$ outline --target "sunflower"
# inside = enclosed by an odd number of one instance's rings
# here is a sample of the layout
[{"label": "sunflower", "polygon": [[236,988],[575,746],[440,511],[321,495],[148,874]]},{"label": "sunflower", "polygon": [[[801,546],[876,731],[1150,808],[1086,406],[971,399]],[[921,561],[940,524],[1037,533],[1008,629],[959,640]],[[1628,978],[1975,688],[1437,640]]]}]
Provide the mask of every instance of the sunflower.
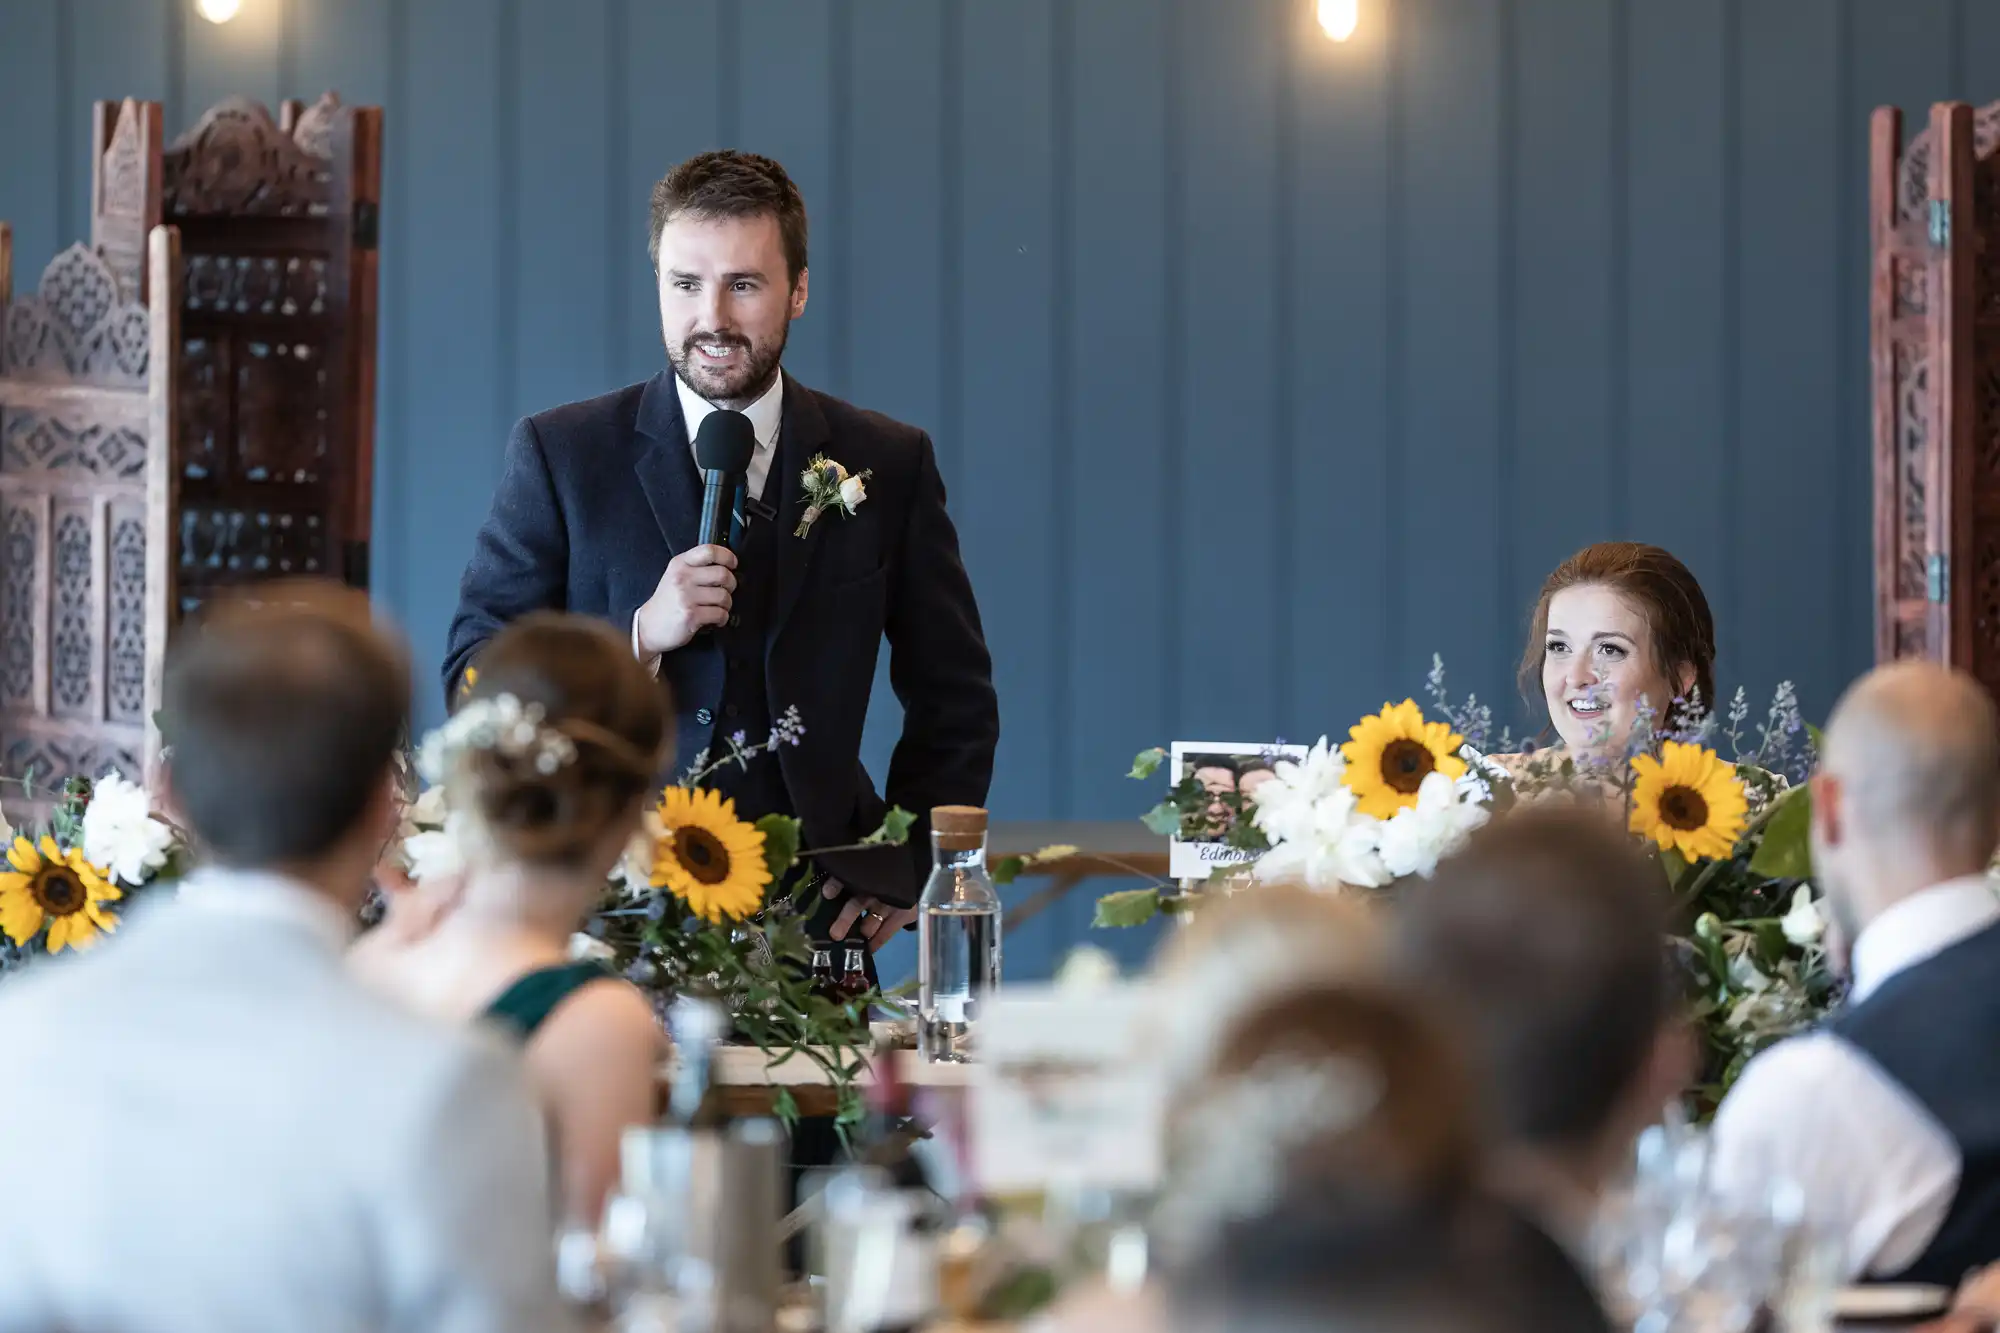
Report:
[{"label": "sunflower", "polygon": [[1405,808],[1415,808],[1423,780],[1435,771],[1455,780],[1466,772],[1466,764],[1456,753],[1463,741],[1447,724],[1426,722],[1420,708],[1408,698],[1400,705],[1385,704],[1381,713],[1367,716],[1350,730],[1351,740],[1340,746],[1345,765],[1343,782],[1356,793],[1356,810],[1366,817],[1386,820]]},{"label": "sunflower", "polygon": [[1662,849],[1672,848],[1688,859],[1723,859],[1731,854],[1746,825],[1747,809],[1744,788],[1732,765],[1722,761],[1712,749],[1667,741],[1659,758],[1641,754],[1631,761],[1635,777],[1630,830],[1653,840]]},{"label": "sunflower", "polygon": [[772,875],[764,853],[765,832],[737,818],[732,801],[713,791],[673,786],[666,789],[658,811],[666,833],[659,843],[652,881],[683,899],[696,915],[718,925],[724,918],[745,919],[761,908]]},{"label": "sunflower", "polygon": [[38,844],[18,836],[6,854],[8,869],[0,872],[0,928],[16,945],[25,946],[48,925],[46,946],[51,954],[67,948],[80,950],[93,945],[100,931],[108,933],[116,929],[117,917],[102,904],[122,897],[121,891],[77,849],[60,850],[51,836],[43,835]]}]

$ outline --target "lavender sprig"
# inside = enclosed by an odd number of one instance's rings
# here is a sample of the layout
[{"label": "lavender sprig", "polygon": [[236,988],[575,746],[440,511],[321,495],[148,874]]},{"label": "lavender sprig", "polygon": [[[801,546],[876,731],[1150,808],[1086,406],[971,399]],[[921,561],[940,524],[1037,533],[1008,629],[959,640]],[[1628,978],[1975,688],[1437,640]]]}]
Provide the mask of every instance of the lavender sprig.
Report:
[{"label": "lavender sprig", "polygon": [[[1493,713],[1491,707],[1480,703],[1476,695],[1468,695],[1463,706],[1454,706],[1446,692],[1444,666],[1441,655],[1434,653],[1432,667],[1426,678],[1426,691],[1436,711],[1461,737],[1463,743],[1478,751],[1487,752],[1493,726]],[[1499,742],[1503,749],[1510,745],[1512,738],[1503,730]]]},{"label": "lavender sprig", "polygon": [[1803,780],[1810,768],[1812,759],[1810,739],[1807,735],[1793,682],[1785,680],[1777,687],[1766,721],[1758,727],[1759,745],[1757,762],[1763,767],[1782,774],[1794,782]]},{"label": "lavender sprig", "polygon": [[798,746],[806,732],[798,709],[795,705],[787,708],[774,723],[767,740],[750,744],[746,731],[740,730],[725,738],[729,751],[719,759],[712,759],[710,750],[705,749],[697,754],[693,763],[680,779],[680,785],[691,788],[698,786],[719,771],[732,765],[747,767],[749,759],[774,751],[782,746]]},{"label": "lavender sprig", "polygon": [[1742,728],[1748,716],[1749,708],[1746,693],[1743,687],[1739,686],[1733,697],[1728,714],[1728,728],[1727,735],[1730,742],[1732,755],[1740,755],[1742,751]]}]

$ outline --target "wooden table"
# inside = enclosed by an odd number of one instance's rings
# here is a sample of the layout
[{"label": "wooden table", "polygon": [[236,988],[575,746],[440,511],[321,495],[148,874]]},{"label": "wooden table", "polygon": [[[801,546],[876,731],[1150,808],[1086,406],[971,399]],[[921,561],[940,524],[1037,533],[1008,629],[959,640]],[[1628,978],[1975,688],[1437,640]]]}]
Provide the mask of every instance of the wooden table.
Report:
[{"label": "wooden table", "polygon": [[[713,1081],[723,1110],[732,1115],[769,1115],[777,1089],[789,1091],[803,1116],[833,1115],[837,1108],[837,1096],[825,1071],[807,1055],[789,1052],[774,1065],[770,1053],[758,1047],[730,1045],[717,1048]],[[897,1077],[908,1086],[930,1088],[962,1088],[971,1082],[971,1067],[963,1064],[932,1064],[921,1060],[915,1050],[892,1051]],[[670,1077],[671,1065],[662,1069],[662,1084]]]},{"label": "wooden table", "polygon": [[1076,855],[1026,868],[1020,878],[1045,879],[1047,883],[1007,910],[1006,926],[1012,930],[1062,899],[1079,884],[1090,878],[1168,878],[1169,842],[1135,819],[1106,822],[1072,821],[1022,822],[995,822],[989,838],[989,860],[1011,855],[1029,856],[1047,846],[1076,846]]}]

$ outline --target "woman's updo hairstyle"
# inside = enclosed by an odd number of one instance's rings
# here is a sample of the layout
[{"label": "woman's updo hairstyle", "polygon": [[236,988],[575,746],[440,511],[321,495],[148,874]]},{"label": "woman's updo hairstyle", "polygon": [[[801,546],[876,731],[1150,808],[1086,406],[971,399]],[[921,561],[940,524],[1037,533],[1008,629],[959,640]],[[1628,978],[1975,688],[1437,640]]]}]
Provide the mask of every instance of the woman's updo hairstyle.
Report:
[{"label": "woman's updo hairstyle", "polygon": [[[1575,586],[1608,586],[1634,604],[1648,623],[1652,663],[1673,686],[1682,668],[1691,667],[1703,714],[1717,707],[1714,680],[1716,640],[1713,616],[1698,581],[1680,560],[1659,546],[1633,542],[1607,542],[1587,546],[1562,562],[1545,580],[1536,604],[1517,680],[1525,700],[1536,705],[1542,700],[1541,678],[1551,601],[1556,594]],[[1648,700],[1660,719],[1655,728],[1665,732],[1690,721],[1693,693],[1682,701]]]},{"label": "woman's updo hairstyle", "polygon": [[666,688],[635,659],[628,639],[596,619],[567,613],[535,612],[514,621],[482,650],[458,708],[511,697],[527,711],[540,710],[540,729],[573,755],[558,764],[519,747],[464,746],[446,779],[450,807],[470,814],[494,849],[509,860],[554,867],[573,867],[599,846],[612,826],[630,817],[634,805],[657,781],[671,737]]}]

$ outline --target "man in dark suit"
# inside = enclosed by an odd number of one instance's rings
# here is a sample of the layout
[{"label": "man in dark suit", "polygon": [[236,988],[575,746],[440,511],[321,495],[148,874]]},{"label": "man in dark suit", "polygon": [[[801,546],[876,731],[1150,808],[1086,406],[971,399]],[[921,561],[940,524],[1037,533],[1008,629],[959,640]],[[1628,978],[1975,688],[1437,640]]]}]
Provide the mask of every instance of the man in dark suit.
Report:
[{"label": "man in dark suit", "polygon": [[[677,777],[703,752],[725,755],[732,735],[760,743],[794,706],[805,728],[800,742],[718,772],[708,783],[735,798],[740,816],[797,815],[807,847],[851,844],[875,829],[890,804],[923,816],[908,846],[831,857],[818,929],[836,939],[857,931],[876,949],[910,921],[929,865],[927,813],[936,804],[984,804],[999,727],[991,664],[929,438],[923,431],[804,387],[780,369],[789,326],[807,302],[807,222],[801,195],[778,163],[750,153],[704,153],[673,169],[652,191],[650,236],[670,372],[591,400],[554,408],[519,421],[509,441],[503,475],[464,578],[443,669],[448,697],[486,640],[513,617],[547,607],[599,615],[632,632],[634,651],[672,687],[678,735]],[[702,489],[691,446],[701,419],[717,408],[744,412],[756,434],[736,551],[697,543]],[[863,724],[883,635],[905,723],[880,795],[859,760]],[[819,454],[863,481],[857,503],[826,508],[799,534],[807,506],[800,476]]]}]

